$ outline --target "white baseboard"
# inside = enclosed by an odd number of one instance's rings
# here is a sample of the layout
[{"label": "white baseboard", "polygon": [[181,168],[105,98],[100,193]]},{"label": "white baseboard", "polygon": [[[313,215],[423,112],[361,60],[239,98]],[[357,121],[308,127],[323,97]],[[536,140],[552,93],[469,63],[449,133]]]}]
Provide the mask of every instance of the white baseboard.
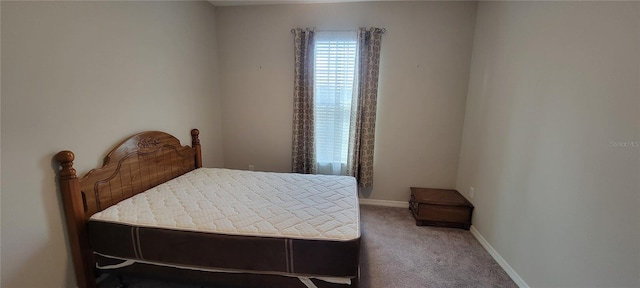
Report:
[{"label": "white baseboard", "polygon": [[[474,236],[493,258],[505,271],[516,284],[521,288],[530,288],[529,286],[502,257],[489,243],[479,232],[473,225],[469,228],[471,233]],[[409,204],[408,201],[399,201],[383,200],[359,198],[360,205],[365,205],[384,206],[388,207],[409,208]]]},{"label": "white baseboard", "polygon": [[408,201],[396,201],[386,200],[368,199],[360,198],[359,201],[361,205],[368,205],[381,206],[392,207],[405,208],[409,208],[409,204]]},{"label": "white baseboard", "polygon": [[470,231],[485,249],[494,259],[505,271],[516,284],[521,288],[529,288],[528,284],[524,281],[506,261],[489,243],[479,232],[473,225],[470,227]]}]

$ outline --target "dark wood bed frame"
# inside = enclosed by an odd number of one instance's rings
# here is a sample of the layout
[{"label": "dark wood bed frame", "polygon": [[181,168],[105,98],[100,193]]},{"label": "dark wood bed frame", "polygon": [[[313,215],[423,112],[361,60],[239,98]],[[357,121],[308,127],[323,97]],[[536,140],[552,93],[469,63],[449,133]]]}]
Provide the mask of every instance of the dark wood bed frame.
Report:
[{"label": "dark wood bed frame", "polygon": [[[81,288],[97,288],[96,278],[101,271],[96,268],[96,263],[103,260],[101,256],[95,256],[91,247],[87,231],[88,221],[91,216],[121,201],[202,166],[201,149],[198,129],[191,130],[192,146],[182,146],[178,139],[166,133],[157,131],[143,132],[132,136],[115,146],[104,159],[102,167],[89,171],[83,178],[78,178],[73,167],[74,155],[71,151],[61,151],[53,157],[60,163],[61,168],[58,174],[59,186],[62,197],[77,285]],[[177,281],[183,281],[228,287],[307,287],[296,278],[280,275],[268,275],[245,273],[227,273],[191,270],[141,263],[137,263],[112,272],[118,275],[132,274]],[[324,288],[344,288],[344,285],[321,281],[315,285]],[[359,276],[351,279],[351,287],[359,287]]]},{"label": "dark wood bed frame", "polygon": [[134,135],[117,145],[105,158],[101,168],[91,170],[79,180],[73,167],[74,155],[71,151],[61,151],[55,155],[55,160],[59,162],[61,166],[58,177],[60,190],[64,206],[65,216],[78,288],[90,288],[97,287],[96,280],[94,255],[89,245],[86,228],[87,221],[92,215],[109,207],[123,200],[202,166],[201,149],[198,129],[191,130],[192,146],[181,146],[180,141],[173,136],[163,132],[156,131],[144,132]]}]

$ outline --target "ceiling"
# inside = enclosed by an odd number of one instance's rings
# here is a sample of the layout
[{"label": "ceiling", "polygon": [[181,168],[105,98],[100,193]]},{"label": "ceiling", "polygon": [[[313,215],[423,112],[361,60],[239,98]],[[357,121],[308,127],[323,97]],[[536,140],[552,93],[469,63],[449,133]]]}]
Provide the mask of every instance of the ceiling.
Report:
[{"label": "ceiling", "polygon": [[[333,3],[356,2],[361,2],[384,1],[390,2],[403,1],[407,0],[279,0],[275,1],[271,0],[207,0],[215,6],[230,6],[253,5],[258,5],[281,4],[299,4],[322,3]],[[408,0],[411,1],[430,1],[428,0]]]}]

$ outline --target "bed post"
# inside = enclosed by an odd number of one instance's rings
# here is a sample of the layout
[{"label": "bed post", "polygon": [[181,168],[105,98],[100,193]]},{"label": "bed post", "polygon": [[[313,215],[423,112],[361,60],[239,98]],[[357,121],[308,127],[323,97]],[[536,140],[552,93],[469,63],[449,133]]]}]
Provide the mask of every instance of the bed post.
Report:
[{"label": "bed post", "polygon": [[199,137],[199,130],[197,129],[193,129],[191,130],[192,140],[192,146],[195,150],[196,148],[195,163],[195,168],[201,168],[202,166],[201,147]]},{"label": "bed post", "polygon": [[60,189],[64,206],[65,216],[69,238],[76,278],[77,286],[81,288],[97,288],[95,280],[93,255],[91,253],[86,232],[86,220],[83,199],[79,180],[73,167],[74,154],[70,151],[61,151],[54,156],[55,160],[59,162],[62,167],[58,176]]}]

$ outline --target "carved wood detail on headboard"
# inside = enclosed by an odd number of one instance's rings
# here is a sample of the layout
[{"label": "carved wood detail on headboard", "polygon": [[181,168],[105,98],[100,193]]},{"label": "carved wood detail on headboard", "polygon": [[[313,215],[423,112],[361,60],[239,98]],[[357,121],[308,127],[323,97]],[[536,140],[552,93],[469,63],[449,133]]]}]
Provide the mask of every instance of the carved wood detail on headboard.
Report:
[{"label": "carved wood detail on headboard", "polygon": [[198,130],[194,128],[191,132],[193,147],[181,146],[178,139],[166,133],[157,131],[145,132],[134,135],[117,145],[105,158],[102,167],[88,172],[82,179],[78,179],[73,164],[75,156],[71,151],[61,151],[54,156],[61,166],[58,176],[60,191],[64,205],[65,215],[77,283],[80,288],[92,288],[97,287],[94,275],[95,264],[86,233],[86,223],[90,216],[116,203],[197,168],[202,167],[201,151]]},{"label": "carved wood detail on headboard", "polygon": [[195,169],[196,165],[196,149],[188,146],[181,146],[179,140],[172,136],[163,132],[151,131],[134,135],[115,147],[104,159],[103,167],[89,171],[80,181],[81,190],[83,194],[86,217],[103,210],[121,201],[174,178]]}]

